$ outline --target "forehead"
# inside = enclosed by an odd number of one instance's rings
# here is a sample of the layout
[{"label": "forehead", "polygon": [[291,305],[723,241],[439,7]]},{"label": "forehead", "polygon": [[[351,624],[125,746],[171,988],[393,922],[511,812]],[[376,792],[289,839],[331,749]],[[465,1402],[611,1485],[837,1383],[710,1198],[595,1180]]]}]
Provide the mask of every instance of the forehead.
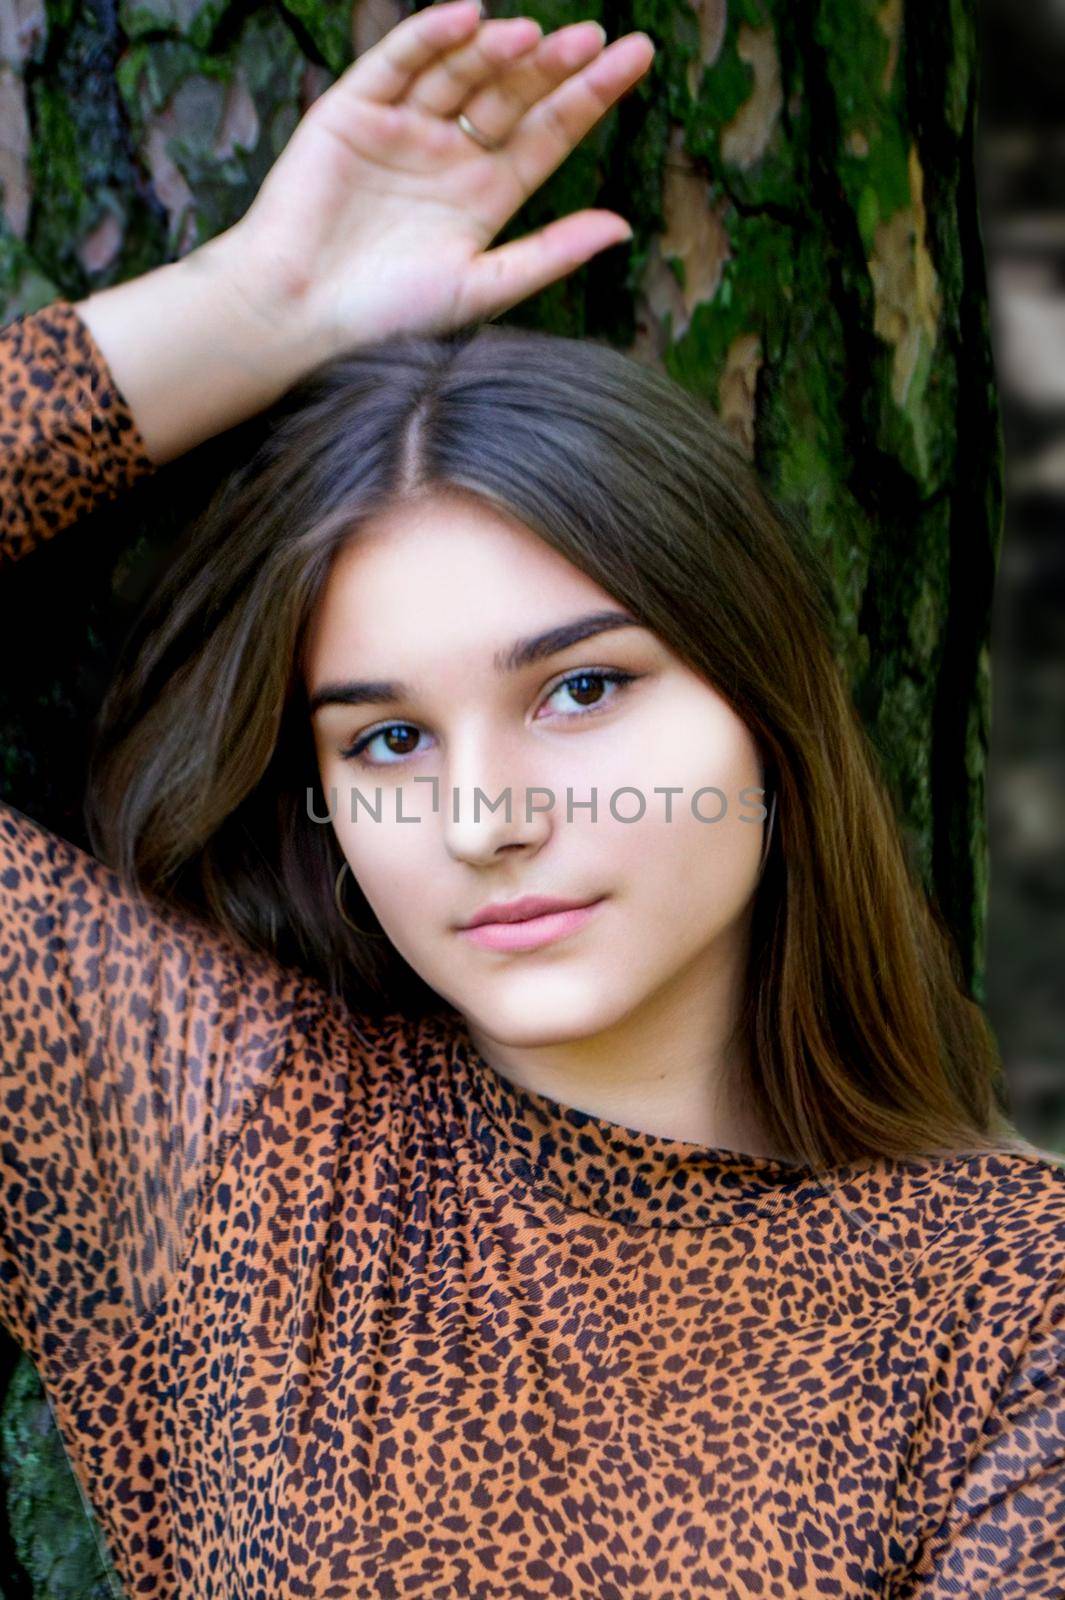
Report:
[{"label": "forehead", "polygon": [[433,641],[442,649],[480,639],[488,649],[578,612],[617,604],[608,592],[518,520],[470,497],[455,496],[394,510],[365,524],[338,551],[310,622],[306,657],[310,671],[337,656],[350,656],[357,644],[360,656],[392,662],[403,644]]}]

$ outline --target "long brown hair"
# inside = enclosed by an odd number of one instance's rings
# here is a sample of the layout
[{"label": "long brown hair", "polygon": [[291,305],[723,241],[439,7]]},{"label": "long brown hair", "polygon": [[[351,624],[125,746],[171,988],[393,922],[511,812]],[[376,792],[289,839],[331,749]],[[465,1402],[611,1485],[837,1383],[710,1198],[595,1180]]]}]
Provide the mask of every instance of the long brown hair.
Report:
[{"label": "long brown hair", "polygon": [[[253,445],[193,523],[145,612],[98,718],[86,807],[92,848],[131,886],[193,908],[238,939],[306,969],[358,1012],[449,1010],[384,937],[362,938],[338,915],[333,886],[343,858],[333,830],[309,819],[326,816],[300,665],[309,617],[337,552],[375,514],[439,491],[472,494],[516,518],[623,604],[722,695],[760,744],[777,821],[753,908],[750,964],[740,1023],[749,1044],[750,1095],[772,1144],[819,1168],[877,1155],[900,1157],[1031,1146],[1009,1122],[995,1036],[963,981],[957,948],[911,866],[875,751],[861,726],[831,646],[834,621],[826,578],[797,526],[777,510],[709,407],[664,374],[603,343],[484,323],[445,336],[395,336],[318,367],[254,424]],[[348,915],[366,929],[375,919],[348,878]]]}]

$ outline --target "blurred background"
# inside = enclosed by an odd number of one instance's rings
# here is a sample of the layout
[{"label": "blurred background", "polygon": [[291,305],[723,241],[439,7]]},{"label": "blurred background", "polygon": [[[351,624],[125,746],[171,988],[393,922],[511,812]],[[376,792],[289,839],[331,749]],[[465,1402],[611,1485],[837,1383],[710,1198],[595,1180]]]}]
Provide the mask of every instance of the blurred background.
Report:
[{"label": "blurred background", "polygon": [[990,291],[993,343],[1002,404],[1007,466],[1006,521],[993,617],[991,753],[989,771],[990,884],[987,959],[987,1010],[1001,1043],[1017,1121],[1038,1142],[1065,1149],[1065,557],[1065,0],[984,0],[978,173]]}]

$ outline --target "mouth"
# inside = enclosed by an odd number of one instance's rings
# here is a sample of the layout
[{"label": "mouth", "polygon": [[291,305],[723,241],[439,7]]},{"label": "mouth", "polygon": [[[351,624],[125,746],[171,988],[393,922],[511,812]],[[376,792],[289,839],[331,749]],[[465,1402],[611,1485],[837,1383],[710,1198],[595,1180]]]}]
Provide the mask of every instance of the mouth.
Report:
[{"label": "mouth", "polygon": [[511,921],[485,921],[458,930],[461,937],[484,948],[505,951],[520,951],[532,949],[555,942],[576,932],[592,920],[605,900],[605,896],[586,904]]}]

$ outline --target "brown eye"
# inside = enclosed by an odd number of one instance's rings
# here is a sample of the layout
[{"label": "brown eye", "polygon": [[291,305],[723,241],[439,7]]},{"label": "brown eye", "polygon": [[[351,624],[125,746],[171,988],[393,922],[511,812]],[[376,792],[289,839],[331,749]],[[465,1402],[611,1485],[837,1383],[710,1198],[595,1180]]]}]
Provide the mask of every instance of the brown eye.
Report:
[{"label": "brown eye", "polygon": [[[584,670],[571,674],[557,685],[548,697],[548,702],[564,692],[583,709],[593,712],[619,698],[629,684],[635,680],[636,675],[613,669],[600,671]],[[579,720],[579,713],[563,712],[563,717],[572,720]],[[613,692],[604,697],[603,688],[606,684],[612,687]]]},{"label": "brown eye", "polygon": [[[581,704],[594,703],[602,697],[603,689],[603,679],[597,674],[581,674],[578,678],[569,680],[569,684],[577,686],[569,688],[569,693]],[[590,694],[591,702],[586,698]]]},{"label": "brown eye", "polygon": [[[411,754],[419,736],[419,730],[410,724],[392,724],[371,731],[361,736],[340,753],[344,759],[359,759],[366,748],[379,740],[385,742],[386,754],[400,757]],[[369,765],[391,765],[387,760],[381,761],[371,761]]]}]

